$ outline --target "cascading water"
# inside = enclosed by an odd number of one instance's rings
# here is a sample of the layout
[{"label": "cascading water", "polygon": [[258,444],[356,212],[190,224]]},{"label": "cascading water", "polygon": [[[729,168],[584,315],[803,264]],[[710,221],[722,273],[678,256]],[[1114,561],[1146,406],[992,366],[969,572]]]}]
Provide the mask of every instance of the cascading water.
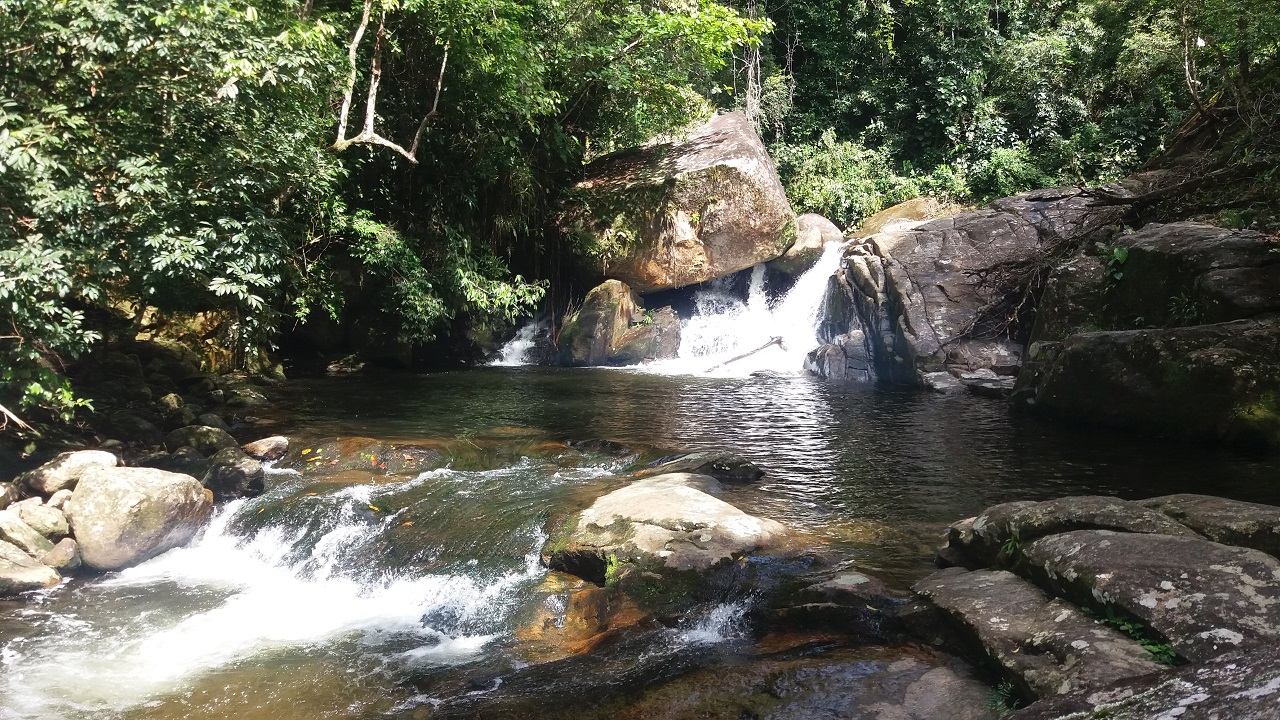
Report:
[{"label": "cascading water", "polygon": [[529,352],[535,347],[538,335],[547,329],[546,323],[535,321],[530,321],[518,331],[516,335],[501,348],[498,358],[491,362],[491,366],[520,366],[529,363]]},{"label": "cascading water", "polygon": [[[839,266],[844,243],[827,243],[821,256],[812,268],[799,277],[792,288],[783,296],[770,303],[765,291],[765,267],[759,264],[753,269],[745,302],[721,287],[714,285],[698,292],[695,298],[696,314],[682,322],[679,359],[649,365],[650,370],[666,374],[707,373],[724,376],[743,376],[760,371],[797,373],[801,371],[806,353],[820,345],[817,336],[820,309],[829,279]],[[733,358],[766,345],[774,338],[781,338],[781,345],[770,346],[748,357],[725,364]]]}]

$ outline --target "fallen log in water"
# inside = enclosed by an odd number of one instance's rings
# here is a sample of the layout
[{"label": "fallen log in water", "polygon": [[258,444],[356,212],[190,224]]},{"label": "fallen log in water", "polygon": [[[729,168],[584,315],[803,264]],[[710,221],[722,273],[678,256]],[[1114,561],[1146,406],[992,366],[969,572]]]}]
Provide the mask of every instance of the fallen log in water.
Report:
[{"label": "fallen log in water", "polygon": [[724,367],[728,365],[751,356],[764,350],[774,345],[776,345],[785,351],[782,337],[778,336],[774,336],[765,344],[755,349],[708,368],[702,372],[708,373]]}]

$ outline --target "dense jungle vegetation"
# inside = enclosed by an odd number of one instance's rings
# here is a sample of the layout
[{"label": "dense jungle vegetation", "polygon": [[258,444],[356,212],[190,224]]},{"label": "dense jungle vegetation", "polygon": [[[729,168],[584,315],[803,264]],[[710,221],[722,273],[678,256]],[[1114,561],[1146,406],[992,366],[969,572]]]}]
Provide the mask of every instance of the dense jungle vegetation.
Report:
[{"label": "dense jungle vegetation", "polygon": [[[535,307],[575,251],[553,229],[558,199],[590,159],[725,109],[744,109],[769,145],[797,212],[821,212],[846,227],[884,206],[925,193],[972,203],[1036,187],[1111,181],[1135,170],[1197,128],[1220,129],[1200,176],[1251,180],[1251,187],[1276,186],[1280,10],[1273,0],[617,0],[175,0],[0,0],[0,406],[32,419],[69,418],[86,401],[73,395],[64,376],[67,363],[102,342],[162,330],[229,351],[221,367],[254,366],[283,330],[318,314],[357,319],[370,335],[418,343],[470,329],[505,326]],[[1274,211],[1274,196],[1235,190],[1221,209],[1244,226]]]}]

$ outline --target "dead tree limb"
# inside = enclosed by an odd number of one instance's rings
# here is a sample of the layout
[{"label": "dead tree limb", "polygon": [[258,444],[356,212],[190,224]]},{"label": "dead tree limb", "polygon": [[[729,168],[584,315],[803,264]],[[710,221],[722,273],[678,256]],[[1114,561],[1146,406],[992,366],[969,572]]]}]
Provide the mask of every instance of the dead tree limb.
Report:
[{"label": "dead tree limb", "polygon": [[420,123],[408,149],[378,134],[375,129],[377,96],[382,74],[381,55],[386,37],[385,25],[386,11],[381,12],[370,63],[370,79],[367,94],[363,126],[358,134],[350,138],[346,137],[353,97],[358,76],[357,61],[358,50],[368,26],[372,11],[373,0],[365,0],[360,23],[354,34],[348,48],[350,71],[344,92],[336,141],[332,146],[333,151],[339,152],[353,145],[362,144],[381,146],[393,150],[414,164],[418,164],[417,153],[421,139],[430,120],[437,115],[450,48],[449,44],[445,43],[433,104]]},{"label": "dead tree limb", "polygon": [[706,369],[704,372],[708,373],[751,356],[764,350],[774,345],[776,345],[785,350],[782,337],[774,336],[765,344],[751,351],[737,356]]}]

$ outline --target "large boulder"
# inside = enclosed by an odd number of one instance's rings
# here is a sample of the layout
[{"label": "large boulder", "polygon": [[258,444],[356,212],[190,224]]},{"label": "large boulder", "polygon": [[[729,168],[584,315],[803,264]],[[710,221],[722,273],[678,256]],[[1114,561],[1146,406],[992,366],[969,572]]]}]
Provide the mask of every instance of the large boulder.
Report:
[{"label": "large boulder", "polygon": [[908,230],[930,221],[961,213],[966,209],[962,206],[945,202],[932,197],[922,196],[889,207],[861,220],[856,231],[853,235],[860,238],[865,238],[884,232]]},{"label": "large boulder", "polygon": [[1272,644],[1251,650],[1227,653],[1206,663],[1182,668],[1170,673],[1123,680],[1101,689],[1084,690],[1034,704],[1007,716],[1007,720],[1151,720],[1155,719],[1204,720],[1272,720],[1280,716],[1280,647]]},{"label": "large boulder", "polygon": [[778,522],[749,515],[712,495],[720,490],[718,482],[710,476],[675,473],[645,478],[603,496],[578,515],[567,538],[556,540],[546,551],[549,566],[595,581],[605,581],[609,564],[633,562],[649,570],[702,571],[752,552],[779,546],[788,531]]},{"label": "large boulder", "polygon": [[566,317],[557,339],[561,365],[604,365],[610,351],[633,324],[639,323],[644,317],[639,298],[628,285],[617,280],[608,280],[589,291],[581,307],[575,312]]},{"label": "large boulder", "polygon": [[954,619],[963,630],[971,652],[1019,685],[1023,695],[1036,699],[1102,686],[1119,679],[1159,672],[1166,667],[1152,660],[1138,643],[1114,629],[1093,620],[1068,602],[1048,597],[1035,586],[1006,571],[981,570],[970,572],[950,567],[917,583],[913,588]]},{"label": "large boulder", "polygon": [[795,218],[773,164],[751,122],[741,113],[722,114],[692,131],[687,138],[661,141],[599,159],[586,168],[586,177],[571,193],[561,220],[566,231],[581,236],[600,260],[596,270],[606,277],[619,279],[641,293],[682,287],[727,275],[779,257],[796,238]]},{"label": "large boulder", "polygon": [[1163,513],[1211,540],[1224,544],[1252,548],[1280,558],[1280,507],[1196,494],[1176,494],[1142,500],[1139,504]]},{"label": "large boulder", "polygon": [[1019,548],[1026,572],[1056,593],[1088,605],[1104,605],[1137,620],[1169,642],[1177,653],[1192,661],[1202,661],[1233,649],[1280,641],[1280,559],[1255,550],[1224,545],[1196,538],[1140,533],[1120,533],[1102,530],[1079,530],[1045,537]]},{"label": "large boulder", "polygon": [[52,568],[38,562],[21,549],[7,542],[0,540],[0,596],[14,595],[23,592],[51,587],[62,581],[60,575]]},{"label": "large boulder", "polygon": [[16,479],[15,484],[26,489],[29,493],[48,496],[62,489],[74,489],[83,473],[92,467],[115,467],[117,463],[116,456],[108,452],[97,450],[85,450],[62,453],[40,467],[22,474]]},{"label": "large boulder", "polygon": [[826,344],[812,353],[807,367],[817,372],[857,377],[856,370],[866,366],[870,378],[901,384],[927,385],[927,375],[988,369],[1003,375],[1016,375],[1024,350],[1014,336],[1017,328],[1006,324],[1018,306],[1005,279],[1067,248],[1109,237],[1125,209],[1099,203],[1077,188],[1038,191],[996,201],[986,208],[936,220],[919,226],[882,232],[849,246],[825,304],[845,304],[849,321],[844,328],[824,324],[819,336]]},{"label": "large boulder", "polygon": [[111,468],[97,467],[84,474],[76,491],[65,509],[85,565],[97,570],[115,570],[135,565],[189,541],[211,516],[213,500],[196,479],[189,476],[150,468]]},{"label": "large boulder", "polygon": [[1066,339],[1042,368],[1036,386],[1027,390],[1032,408],[1051,416],[1144,431],[1148,433],[1201,442],[1222,442],[1246,447],[1280,448],[1280,314],[1229,322],[1173,328],[1078,333]]}]

